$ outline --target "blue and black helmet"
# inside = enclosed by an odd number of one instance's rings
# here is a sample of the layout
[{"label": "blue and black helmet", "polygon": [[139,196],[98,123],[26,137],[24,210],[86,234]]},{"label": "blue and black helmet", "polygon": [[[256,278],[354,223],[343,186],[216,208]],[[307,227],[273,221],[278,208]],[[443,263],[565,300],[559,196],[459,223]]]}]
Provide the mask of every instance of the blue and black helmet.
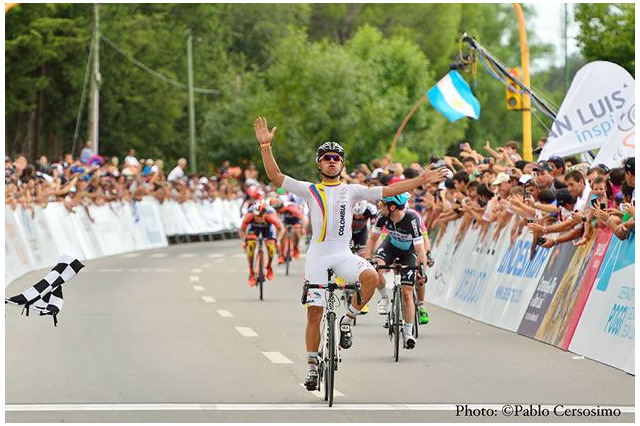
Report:
[{"label": "blue and black helmet", "polygon": [[383,198],[383,202],[388,205],[389,204],[395,204],[398,208],[402,209],[410,198],[410,194],[407,192],[388,197]]}]

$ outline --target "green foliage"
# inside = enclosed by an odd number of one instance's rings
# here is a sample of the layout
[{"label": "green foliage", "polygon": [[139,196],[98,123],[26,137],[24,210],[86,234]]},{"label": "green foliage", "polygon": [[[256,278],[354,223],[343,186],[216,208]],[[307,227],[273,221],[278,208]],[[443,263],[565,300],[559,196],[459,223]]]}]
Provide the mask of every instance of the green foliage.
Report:
[{"label": "green foliage", "polygon": [[603,60],[615,63],[625,68],[631,75],[635,77],[635,3],[580,3],[575,6],[575,19],[581,28],[577,37],[582,53],[588,61]]},{"label": "green foliage", "polygon": [[[416,102],[446,73],[458,54],[461,33],[470,33],[504,63],[512,67],[520,63],[518,33],[514,10],[510,4],[251,4],[218,3],[180,4],[122,4],[101,4],[101,33],[118,46],[119,51],[103,40],[100,49],[101,86],[100,101],[100,154],[122,156],[132,147],[143,157],[163,158],[168,165],[188,153],[187,40],[189,29],[193,35],[193,55],[195,87],[220,90],[217,95],[196,93],[195,105],[199,170],[227,159],[237,164],[249,159],[261,164],[251,125],[256,116],[268,116],[269,125],[278,127],[274,148],[282,169],[300,178],[314,178],[316,173],[312,159],[318,143],[334,139],[346,145],[349,166],[387,154],[398,127]],[[9,154],[28,148],[33,157],[39,152],[58,155],[71,149],[91,40],[93,16],[92,4],[21,4],[6,15],[5,82],[6,147]],[[452,125],[426,102],[412,115],[397,144],[396,159],[426,161],[433,154],[441,155],[465,138],[479,149],[487,138],[495,143],[522,139],[521,114],[504,109],[505,88],[478,65],[477,72],[462,71],[483,106],[480,121],[462,120]],[[581,21],[617,25],[618,40],[633,32],[632,5],[614,6],[581,4],[576,15]],[[557,105],[561,102],[564,88],[563,70],[549,69],[532,76],[532,83]],[[624,57],[635,45],[603,37],[607,47],[600,50]],[[551,50],[530,35],[531,61],[544,56]],[[162,80],[134,64],[132,57],[165,76]],[[534,140],[546,133],[545,125],[534,119]],[[585,40],[585,56],[605,59]],[[86,111],[82,110],[80,136],[86,135]],[[573,57],[571,75],[583,62]]]}]

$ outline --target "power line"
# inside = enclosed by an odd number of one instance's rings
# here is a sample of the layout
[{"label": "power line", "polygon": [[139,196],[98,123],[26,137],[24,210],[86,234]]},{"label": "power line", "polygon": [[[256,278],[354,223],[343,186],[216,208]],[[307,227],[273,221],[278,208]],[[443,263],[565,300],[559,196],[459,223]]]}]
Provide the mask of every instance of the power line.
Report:
[{"label": "power line", "polygon": [[[101,36],[102,41],[103,40],[119,53],[138,66],[152,75],[168,84],[169,84],[184,90],[188,90],[188,86],[185,84],[170,78],[159,72],[154,70],[140,61],[136,59],[131,55],[126,52],[104,35]],[[218,94],[221,92],[215,89],[194,88],[194,92],[211,95]]]}]

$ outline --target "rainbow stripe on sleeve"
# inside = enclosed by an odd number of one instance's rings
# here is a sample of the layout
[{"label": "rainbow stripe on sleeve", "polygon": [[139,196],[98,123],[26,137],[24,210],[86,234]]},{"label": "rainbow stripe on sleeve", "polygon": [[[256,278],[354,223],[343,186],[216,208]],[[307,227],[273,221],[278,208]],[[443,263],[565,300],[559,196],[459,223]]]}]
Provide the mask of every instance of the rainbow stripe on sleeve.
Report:
[{"label": "rainbow stripe on sleeve", "polygon": [[323,185],[324,184],[311,184],[309,189],[319,206],[323,216],[322,219],[322,227],[319,238],[318,237],[318,242],[323,242],[326,236],[327,222],[327,207],[325,191]]}]

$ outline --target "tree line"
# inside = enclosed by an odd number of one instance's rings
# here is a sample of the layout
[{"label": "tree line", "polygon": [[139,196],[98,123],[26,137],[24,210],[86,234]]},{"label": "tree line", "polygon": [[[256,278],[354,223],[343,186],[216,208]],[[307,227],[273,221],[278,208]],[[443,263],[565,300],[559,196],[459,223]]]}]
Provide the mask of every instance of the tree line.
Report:
[{"label": "tree line", "polygon": [[[187,33],[193,33],[194,75],[195,87],[218,90],[216,94],[196,93],[196,115],[198,170],[209,171],[226,159],[236,163],[259,159],[250,124],[257,115],[264,115],[279,128],[274,147],[285,170],[301,178],[311,176],[313,152],[321,141],[336,140],[346,145],[350,164],[366,162],[387,152],[396,129],[415,102],[459,59],[459,40],[463,31],[472,35],[505,64],[519,65],[519,36],[514,13],[510,4],[228,4],[103,4],[100,9],[102,39],[100,49],[100,154],[122,156],[130,147],[146,158],[162,158],[170,162],[188,153],[188,127],[187,90],[168,81],[187,83]],[[20,4],[5,16],[5,153],[26,153],[31,161],[43,154],[55,158],[74,149],[77,155],[87,135],[86,111],[80,111],[80,138],[74,142],[91,41],[93,20],[93,4]],[[465,138],[478,148],[486,141],[521,140],[521,116],[505,109],[505,88],[479,66],[461,70],[483,106],[480,121],[463,120],[452,125],[430,106],[422,107],[405,128],[396,153],[398,161],[426,161],[431,155],[449,153]],[[571,58],[571,75],[588,60],[603,59],[615,62],[634,72],[634,4],[577,4],[576,17],[581,27],[581,55]],[[532,75],[532,84],[559,106],[563,96],[563,69],[547,68]],[[553,49],[528,34],[532,62],[551,54]],[[539,117],[533,128],[534,139],[546,136],[549,120]],[[615,37],[602,37],[604,27],[615,31]]]}]

